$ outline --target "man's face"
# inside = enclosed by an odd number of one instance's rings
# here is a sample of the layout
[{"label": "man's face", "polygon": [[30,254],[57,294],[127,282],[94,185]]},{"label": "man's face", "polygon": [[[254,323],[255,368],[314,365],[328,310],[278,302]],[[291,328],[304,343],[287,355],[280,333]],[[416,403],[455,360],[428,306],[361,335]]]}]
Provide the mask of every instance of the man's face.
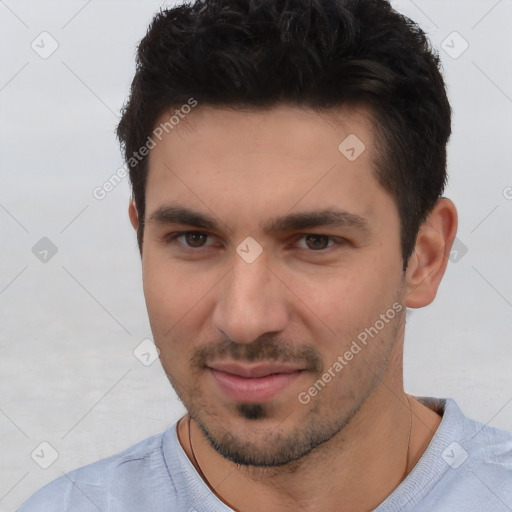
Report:
[{"label": "man's face", "polygon": [[404,318],[402,263],[398,212],[392,197],[381,188],[372,171],[378,158],[372,135],[372,118],[366,110],[340,109],[338,122],[318,112],[287,107],[255,112],[223,110],[200,105],[151,149],[146,195],[146,211],[143,250],[143,282],[150,323],[164,369],[185,406],[218,452],[239,464],[279,465],[298,459],[339,432],[370,397],[398,383]]}]

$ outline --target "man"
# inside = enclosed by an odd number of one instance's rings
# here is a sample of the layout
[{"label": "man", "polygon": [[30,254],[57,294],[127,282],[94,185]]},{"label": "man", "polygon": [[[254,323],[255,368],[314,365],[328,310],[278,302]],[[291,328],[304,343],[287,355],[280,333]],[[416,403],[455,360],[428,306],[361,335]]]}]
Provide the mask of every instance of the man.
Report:
[{"label": "man", "polygon": [[20,511],[298,511],[512,511],[512,435],[466,418],[453,400],[411,397],[403,389],[402,362],[406,308],[420,308],[434,301],[458,227],[455,205],[442,195],[446,181],[446,146],[450,133],[450,109],[437,59],[421,30],[382,0],[213,0],[184,5],[157,14],[139,47],[136,76],[118,130],[134,190],[128,213],[140,246],[145,297],[152,330],[165,372],[189,413],[176,424],[119,454],[64,475],[38,492],[21,507]]}]

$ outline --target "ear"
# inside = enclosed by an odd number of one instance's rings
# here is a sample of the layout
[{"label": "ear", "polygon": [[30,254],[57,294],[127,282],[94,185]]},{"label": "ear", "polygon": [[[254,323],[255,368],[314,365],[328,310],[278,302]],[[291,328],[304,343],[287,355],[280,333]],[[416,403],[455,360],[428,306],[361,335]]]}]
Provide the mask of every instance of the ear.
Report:
[{"label": "ear", "polygon": [[128,210],[130,221],[135,231],[137,231],[139,224],[138,212],[136,206],[135,202],[133,198],[131,198],[129,204],[129,208]]},{"label": "ear", "polygon": [[429,305],[435,298],[441,281],[446,269],[452,245],[456,235],[458,222],[457,210],[453,202],[443,197],[437,201],[433,209],[419,230],[416,240],[415,249],[409,260],[406,275],[407,286],[406,290],[405,305],[410,308],[419,308]]}]

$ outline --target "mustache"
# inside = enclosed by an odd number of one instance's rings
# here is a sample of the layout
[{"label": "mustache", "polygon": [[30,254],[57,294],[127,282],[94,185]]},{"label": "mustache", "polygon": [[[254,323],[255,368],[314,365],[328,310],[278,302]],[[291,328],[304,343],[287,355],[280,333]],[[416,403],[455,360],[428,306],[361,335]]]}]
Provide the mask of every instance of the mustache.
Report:
[{"label": "mustache", "polygon": [[218,341],[203,345],[196,350],[191,358],[192,367],[203,369],[210,363],[224,359],[231,359],[243,362],[270,361],[275,362],[301,364],[307,369],[319,374],[323,372],[323,363],[319,353],[314,347],[306,345],[297,345],[281,340],[277,340],[273,335],[263,335],[251,343],[238,343],[227,338],[222,339]]}]

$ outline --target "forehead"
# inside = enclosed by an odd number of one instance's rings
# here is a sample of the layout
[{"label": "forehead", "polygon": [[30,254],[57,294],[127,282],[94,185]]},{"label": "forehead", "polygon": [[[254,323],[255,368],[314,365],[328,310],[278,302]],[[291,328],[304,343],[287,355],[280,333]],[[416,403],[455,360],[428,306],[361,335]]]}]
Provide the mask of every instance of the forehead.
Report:
[{"label": "forehead", "polygon": [[[237,108],[229,107],[199,106],[188,114],[179,119],[175,115],[172,127],[167,122],[173,112],[165,112],[156,121],[154,128],[167,126],[160,137],[167,146],[181,146],[180,150],[187,151],[189,144],[196,144],[199,137],[206,142],[215,142],[218,146],[218,155],[224,157],[235,154],[241,151],[271,151],[304,160],[318,158],[319,154],[340,156],[338,146],[344,139],[343,135],[355,135],[365,145],[367,156],[374,157],[374,119],[370,109],[362,105],[355,106],[345,105],[334,108],[318,110],[310,108],[282,104],[271,108],[241,107]],[[210,154],[214,148],[208,146],[207,150]]]},{"label": "forehead", "polygon": [[[231,109],[199,106],[170,130],[164,133],[149,154],[148,177],[146,193],[146,210],[148,214],[170,201],[176,200],[203,211],[222,212],[231,218],[249,210],[261,220],[278,213],[316,208],[320,202],[365,217],[375,209],[376,195],[387,195],[377,182],[374,173],[375,160],[379,158],[375,151],[372,116],[367,109],[346,107],[324,111],[280,105],[271,109]],[[164,124],[171,114],[166,112],[158,119],[156,126]]]}]

